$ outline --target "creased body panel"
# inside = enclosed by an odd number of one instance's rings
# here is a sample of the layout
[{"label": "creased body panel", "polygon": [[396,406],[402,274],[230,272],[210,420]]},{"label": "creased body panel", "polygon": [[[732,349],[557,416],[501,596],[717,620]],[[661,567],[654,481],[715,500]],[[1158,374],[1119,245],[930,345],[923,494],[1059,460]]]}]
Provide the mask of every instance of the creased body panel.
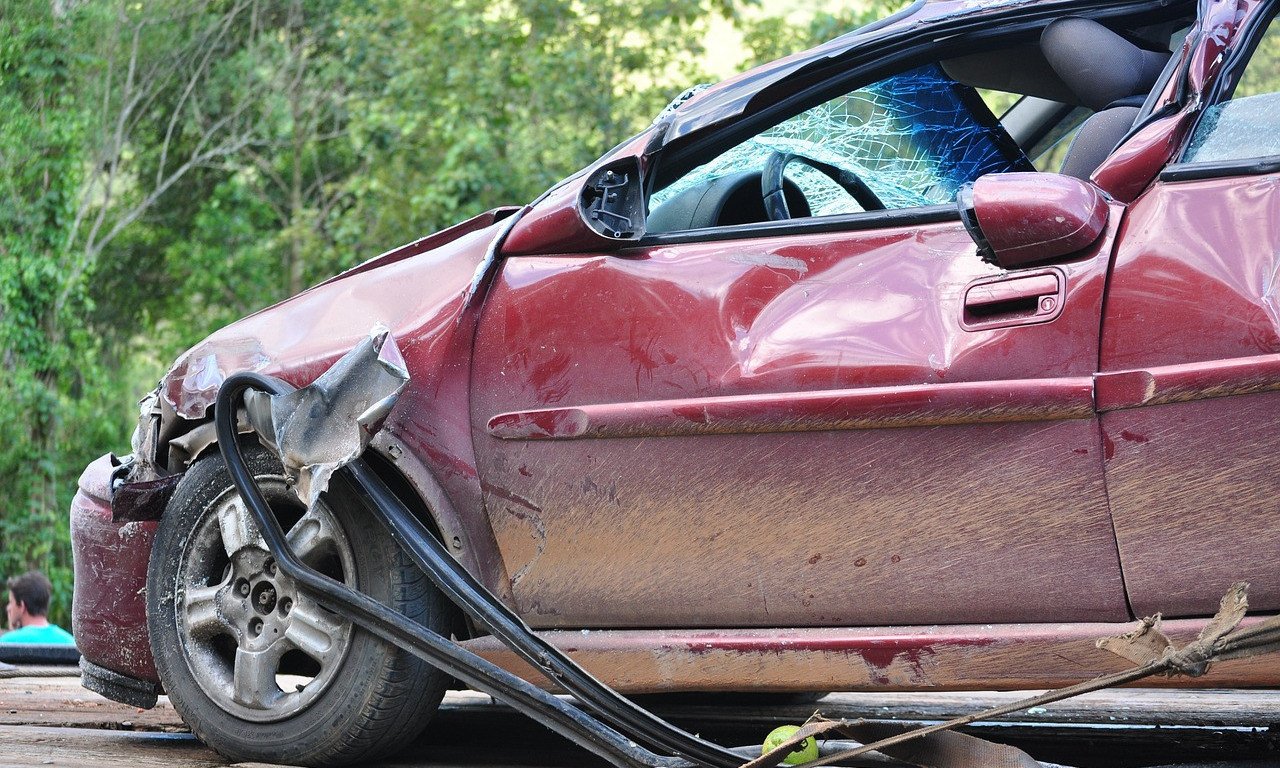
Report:
[{"label": "creased body panel", "polygon": [[1280,218],[1275,214],[1280,203],[1280,175],[1158,184],[1132,206],[1118,252],[1108,299],[1101,358],[1103,371],[1117,371],[1235,359],[1280,353]]},{"label": "creased body panel", "polygon": [[1103,279],[1114,224],[1092,254],[1061,266],[1067,305],[1054,322],[969,331],[960,328],[968,287],[1002,274],[977,258],[960,223],[656,247],[612,256],[508,257],[490,295],[477,339],[473,420],[486,506],[520,609],[535,627],[801,626],[1032,620],[1052,614],[1065,620],[1122,620],[1127,614],[1101,476],[1101,455],[1091,399]]},{"label": "creased body panel", "polygon": [[419,241],[422,252],[393,251],[368,268],[359,268],[216,332],[182,358],[162,384],[162,391],[182,414],[183,405],[217,393],[216,384],[205,394],[197,388],[208,381],[209,358],[223,376],[237,370],[251,369],[278,376],[297,386],[307,385],[380,323],[389,328],[398,341],[411,379],[372,447],[393,462],[430,506],[455,554],[501,596],[507,596],[507,581],[484,519],[468,512],[481,504],[468,417],[470,354],[480,288],[493,264],[491,248],[506,224],[501,222],[480,229],[460,225],[458,237],[440,244],[435,236]]},{"label": "creased body panel", "polygon": [[1280,451],[1276,414],[1280,412],[1280,246],[1280,175],[1157,184],[1133,204],[1117,256],[1104,319],[1099,398],[1106,451],[1107,482],[1130,600],[1136,613],[1162,611],[1167,615],[1209,615],[1216,610],[1218,597],[1232,582],[1251,581],[1250,604],[1257,610],[1280,610],[1280,569],[1275,532],[1280,480],[1275,461]]}]

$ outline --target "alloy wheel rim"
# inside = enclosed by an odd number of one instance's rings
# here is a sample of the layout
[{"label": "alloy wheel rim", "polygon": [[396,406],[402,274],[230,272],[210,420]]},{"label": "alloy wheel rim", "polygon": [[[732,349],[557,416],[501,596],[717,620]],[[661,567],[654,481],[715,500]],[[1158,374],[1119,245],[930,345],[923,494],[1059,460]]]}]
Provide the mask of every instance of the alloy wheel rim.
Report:
[{"label": "alloy wheel rim", "polygon": [[[350,649],[352,628],[348,621],[320,606],[279,570],[251,516],[235,490],[229,490],[207,507],[180,555],[175,602],[178,637],[185,662],[201,690],[224,711],[250,722],[275,722],[294,715],[310,706],[332,683]],[[304,563],[338,581],[354,587],[355,566],[351,543],[331,511],[321,502],[303,514],[299,506],[273,505],[292,550]],[[287,491],[283,478],[259,478],[259,486],[268,498],[281,499]]]}]

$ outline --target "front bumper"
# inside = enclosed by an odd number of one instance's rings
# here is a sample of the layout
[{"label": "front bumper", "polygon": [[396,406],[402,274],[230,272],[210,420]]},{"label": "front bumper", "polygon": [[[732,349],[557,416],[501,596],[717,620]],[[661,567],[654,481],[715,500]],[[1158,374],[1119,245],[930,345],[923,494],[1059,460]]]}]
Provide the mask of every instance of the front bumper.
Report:
[{"label": "front bumper", "polygon": [[155,683],[159,681],[148,638],[146,619],[146,587],[148,562],[158,522],[154,520],[126,520],[112,512],[113,478],[119,468],[118,459],[108,454],[91,463],[82,474],[70,511],[70,528],[74,561],[74,590],[72,610],[72,630],[83,658],[92,664],[130,678]]}]

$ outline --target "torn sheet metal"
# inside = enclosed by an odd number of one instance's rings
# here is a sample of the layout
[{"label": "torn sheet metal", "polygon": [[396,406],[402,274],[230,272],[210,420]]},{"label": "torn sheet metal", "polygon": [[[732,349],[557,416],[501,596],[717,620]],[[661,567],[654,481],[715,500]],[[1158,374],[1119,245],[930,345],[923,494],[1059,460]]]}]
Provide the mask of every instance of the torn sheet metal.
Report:
[{"label": "torn sheet metal", "polygon": [[164,512],[181,478],[181,474],[151,480],[128,483],[121,483],[111,496],[110,503],[113,522],[124,524],[151,521],[158,521]]},{"label": "torn sheet metal", "polygon": [[313,506],[334,472],[361,454],[386,417],[410,378],[405,362],[389,329],[378,324],[369,335],[310,385],[282,395],[273,395],[251,390],[244,399],[249,421],[265,443],[279,454],[293,490],[308,507]]}]

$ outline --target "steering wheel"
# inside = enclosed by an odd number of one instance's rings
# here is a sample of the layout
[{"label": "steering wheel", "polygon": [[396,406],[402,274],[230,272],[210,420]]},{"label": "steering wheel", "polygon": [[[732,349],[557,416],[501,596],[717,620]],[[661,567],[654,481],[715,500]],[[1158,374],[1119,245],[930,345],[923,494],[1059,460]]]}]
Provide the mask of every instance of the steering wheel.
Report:
[{"label": "steering wheel", "polygon": [[885,206],[872,190],[854,172],[802,155],[788,152],[774,151],[767,157],[761,176],[763,202],[769,220],[777,221],[791,218],[784,192],[784,171],[791,162],[799,162],[823,173],[851,195],[864,210],[883,210]]}]

